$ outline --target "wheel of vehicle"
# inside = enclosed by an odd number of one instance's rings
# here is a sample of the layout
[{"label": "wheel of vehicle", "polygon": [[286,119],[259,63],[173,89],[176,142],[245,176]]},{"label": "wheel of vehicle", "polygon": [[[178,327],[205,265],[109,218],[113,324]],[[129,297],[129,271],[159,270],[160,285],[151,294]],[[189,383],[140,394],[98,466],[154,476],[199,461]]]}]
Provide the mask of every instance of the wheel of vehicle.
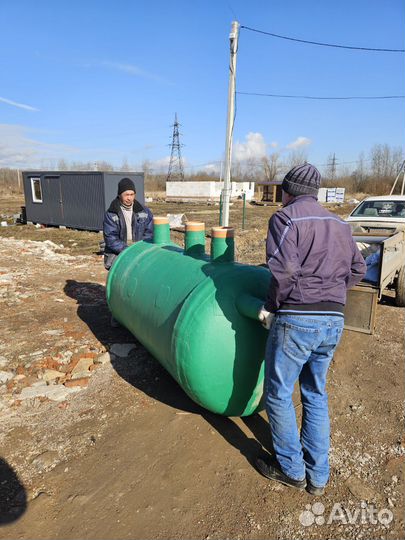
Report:
[{"label": "wheel of vehicle", "polygon": [[396,290],[396,305],[401,307],[405,307],[405,266],[404,266],[400,269],[399,274],[397,279]]}]

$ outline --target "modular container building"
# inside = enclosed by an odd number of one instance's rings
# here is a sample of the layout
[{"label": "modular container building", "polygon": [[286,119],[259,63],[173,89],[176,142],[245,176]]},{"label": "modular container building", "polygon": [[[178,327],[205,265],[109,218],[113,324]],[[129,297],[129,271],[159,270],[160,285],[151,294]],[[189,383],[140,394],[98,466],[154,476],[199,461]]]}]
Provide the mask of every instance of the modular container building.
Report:
[{"label": "modular container building", "polygon": [[60,226],[93,231],[101,231],[103,227],[103,217],[111,202],[117,195],[118,182],[125,177],[132,179],[136,187],[137,200],[144,205],[144,174],[135,172],[85,171],[23,171],[23,182],[25,198],[26,218],[27,222],[38,223],[46,225]]}]

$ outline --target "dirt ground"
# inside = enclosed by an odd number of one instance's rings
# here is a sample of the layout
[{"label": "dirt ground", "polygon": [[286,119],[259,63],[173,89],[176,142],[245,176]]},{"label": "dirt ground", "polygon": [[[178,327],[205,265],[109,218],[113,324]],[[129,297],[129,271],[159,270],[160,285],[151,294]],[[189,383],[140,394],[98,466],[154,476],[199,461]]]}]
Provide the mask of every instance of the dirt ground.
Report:
[{"label": "dirt ground", "polygon": [[[197,539],[404,538],[404,471],[405,449],[403,401],[404,309],[395,307],[392,296],[386,295],[378,306],[376,332],[372,336],[346,331],[331,367],[328,384],[332,430],[331,451],[331,479],[324,498],[314,498],[262,478],[253,467],[255,457],[272,449],[265,413],[243,419],[222,417],[206,412],[189,400],[178,385],[130,333],[122,328],[110,328],[104,288],[106,275],[99,252],[100,234],[29,226],[0,227],[0,299],[1,307],[0,372],[0,538],[84,539],[159,538]],[[238,261],[262,264],[267,221],[274,208],[248,206],[247,229],[236,235]],[[188,219],[202,219],[210,226],[218,223],[217,207],[150,203],[153,213],[186,213]],[[0,214],[18,212],[19,199],[0,199]],[[233,205],[230,222],[241,223],[241,206]],[[376,510],[374,522],[366,516],[371,509]],[[182,233],[173,233],[174,240],[182,242]],[[337,211],[343,215],[346,209],[338,206]],[[297,400],[297,417],[302,413]]]}]

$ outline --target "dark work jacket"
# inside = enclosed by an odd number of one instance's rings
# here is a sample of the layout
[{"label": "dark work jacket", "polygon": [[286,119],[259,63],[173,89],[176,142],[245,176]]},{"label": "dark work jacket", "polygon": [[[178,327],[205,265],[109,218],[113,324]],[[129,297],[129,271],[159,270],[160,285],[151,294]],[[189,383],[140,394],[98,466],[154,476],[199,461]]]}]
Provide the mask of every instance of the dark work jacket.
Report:
[{"label": "dark work jacket", "polygon": [[320,205],[315,196],[305,195],[296,198],[270,217],[266,248],[266,260],[272,276],[265,307],[270,313],[296,311],[308,312],[326,311],[330,312],[343,311],[347,290],[359,282],[365,276],[366,268],[364,260],[353,239],[349,224]]},{"label": "dark work jacket", "polygon": [[[127,246],[127,231],[125,219],[120,204],[119,197],[113,200],[104,217],[103,228],[105,247],[105,253],[119,255]],[[132,238],[134,242],[141,240],[151,239],[153,235],[153,216],[150,210],[146,207],[142,206],[139,202],[135,200],[133,205],[132,224]]]}]

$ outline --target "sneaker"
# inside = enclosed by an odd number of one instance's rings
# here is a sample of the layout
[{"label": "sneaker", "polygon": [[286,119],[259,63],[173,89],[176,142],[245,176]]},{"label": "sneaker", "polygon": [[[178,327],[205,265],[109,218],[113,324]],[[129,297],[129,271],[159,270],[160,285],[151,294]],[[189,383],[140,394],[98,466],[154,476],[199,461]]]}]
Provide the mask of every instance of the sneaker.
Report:
[{"label": "sneaker", "polygon": [[295,480],[286,475],[281,469],[277,461],[270,461],[266,462],[263,458],[258,458],[256,461],[256,466],[259,472],[265,477],[279,482],[286,486],[295,488],[299,490],[304,490],[307,484],[306,479],[300,480]]},{"label": "sneaker", "polygon": [[321,487],[314,486],[309,480],[307,483],[306,490],[308,493],[314,496],[321,496],[324,494],[325,490],[325,486]]}]

